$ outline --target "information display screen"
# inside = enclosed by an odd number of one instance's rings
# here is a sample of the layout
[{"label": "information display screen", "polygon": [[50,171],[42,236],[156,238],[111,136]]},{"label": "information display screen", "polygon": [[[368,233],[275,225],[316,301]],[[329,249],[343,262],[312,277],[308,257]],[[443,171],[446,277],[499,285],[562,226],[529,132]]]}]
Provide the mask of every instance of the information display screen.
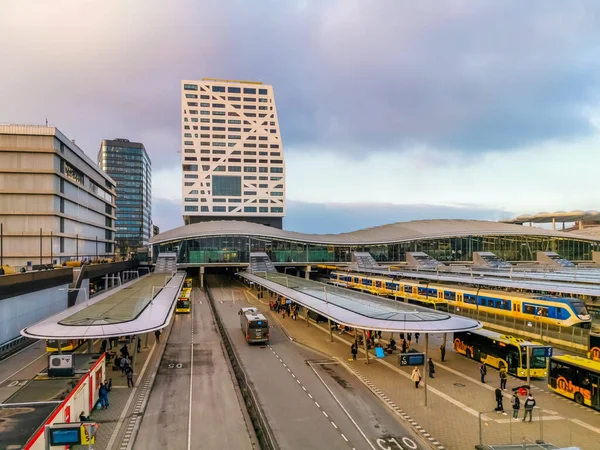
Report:
[{"label": "information display screen", "polygon": [[425,355],[422,353],[408,353],[399,355],[400,363],[401,366],[420,366],[424,365],[425,359]]},{"label": "information display screen", "polygon": [[78,445],[80,442],[80,430],[79,426],[75,427],[62,429],[50,429],[50,443],[52,446],[59,445]]}]

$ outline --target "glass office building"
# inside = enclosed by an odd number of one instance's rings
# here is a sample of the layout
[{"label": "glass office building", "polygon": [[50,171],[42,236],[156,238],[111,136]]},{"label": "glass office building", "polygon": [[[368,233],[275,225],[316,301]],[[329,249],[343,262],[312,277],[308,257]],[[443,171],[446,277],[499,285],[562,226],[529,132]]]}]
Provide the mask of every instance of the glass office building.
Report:
[{"label": "glass office building", "polygon": [[130,256],[139,247],[147,246],[151,235],[152,193],[152,175],[151,162],[143,144],[130,141],[126,139],[116,139],[112,140],[103,140],[98,155],[98,166],[117,182],[116,210],[116,254],[122,257]]}]

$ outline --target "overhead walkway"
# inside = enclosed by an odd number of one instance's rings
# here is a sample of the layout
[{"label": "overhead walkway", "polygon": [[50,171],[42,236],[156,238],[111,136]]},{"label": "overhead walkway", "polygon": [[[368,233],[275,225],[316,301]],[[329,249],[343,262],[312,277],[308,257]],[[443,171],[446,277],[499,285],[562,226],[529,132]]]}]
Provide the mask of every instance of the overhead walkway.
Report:
[{"label": "overhead walkway", "polygon": [[157,256],[157,260],[155,269],[154,273],[171,273],[177,271],[177,257],[176,253],[172,252],[173,253],[161,253]]},{"label": "overhead walkway", "polygon": [[175,302],[185,279],[185,272],[179,272],[172,275],[161,273],[148,275],[101,295],[86,303],[79,304],[72,307],[21,330],[21,335],[36,339],[87,339],[136,335],[164,328],[168,324],[173,313]]}]

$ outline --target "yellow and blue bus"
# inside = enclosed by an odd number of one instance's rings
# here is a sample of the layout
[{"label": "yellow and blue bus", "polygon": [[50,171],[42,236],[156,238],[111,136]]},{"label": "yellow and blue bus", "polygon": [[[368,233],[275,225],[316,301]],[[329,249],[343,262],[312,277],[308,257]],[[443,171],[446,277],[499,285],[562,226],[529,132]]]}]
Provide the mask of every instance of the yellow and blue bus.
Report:
[{"label": "yellow and blue bus", "polygon": [[184,287],[181,292],[177,300],[175,312],[178,314],[183,313],[183,314],[191,312],[191,296],[192,288]]},{"label": "yellow and blue bus", "polygon": [[551,357],[549,364],[548,388],[556,393],[573,400],[579,404],[587,406],[600,411],[600,362],[578,356],[566,355]]},{"label": "yellow and blue bus", "polygon": [[508,317],[566,327],[575,326],[586,328],[591,328],[591,318],[583,301],[579,298],[533,295],[495,290],[486,290],[463,286],[438,284],[413,280],[405,280],[382,276],[376,276],[354,273],[331,272],[329,283],[336,285],[366,291],[376,295],[381,295],[396,298],[402,298],[406,301],[441,310],[447,310],[448,304],[454,305],[457,309],[489,313]]},{"label": "yellow and blue bus", "polygon": [[600,333],[595,332],[591,332],[589,336],[588,358],[595,361],[600,361]]},{"label": "yellow and blue bus", "polygon": [[510,374],[519,377],[527,377],[527,348],[529,347],[530,362],[529,360],[530,377],[539,378],[547,376],[547,359],[552,356],[552,347],[510,336],[487,330],[482,329],[473,331],[454,333],[453,345],[456,352],[477,361],[498,369],[505,367]]}]

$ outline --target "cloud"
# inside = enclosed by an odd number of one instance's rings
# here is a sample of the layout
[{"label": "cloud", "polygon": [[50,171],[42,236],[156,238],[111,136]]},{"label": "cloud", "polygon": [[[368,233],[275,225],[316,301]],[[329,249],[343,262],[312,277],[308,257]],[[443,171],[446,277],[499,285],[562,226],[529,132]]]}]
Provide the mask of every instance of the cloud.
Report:
[{"label": "cloud", "polygon": [[159,226],[161,232],[176,228],[184,225],[182,215],[182,210],[180,202],[167,199],[153,197],[153,223]]},{"label": "cloud", "polygon": [[452,219],[497,220],[502,217],[512,216],[512,213],[502,210],[481,208],[474,205],[466,205],[459,207],[436,205],[402,205],[379,203],[359,203],[343,204],[329,203],[329,204],[288,201],[287,206],[287,215],[284,221],[284,229],[292,231],[321,234],[330,233],[343,233],[386,224],[424,219]]}]

